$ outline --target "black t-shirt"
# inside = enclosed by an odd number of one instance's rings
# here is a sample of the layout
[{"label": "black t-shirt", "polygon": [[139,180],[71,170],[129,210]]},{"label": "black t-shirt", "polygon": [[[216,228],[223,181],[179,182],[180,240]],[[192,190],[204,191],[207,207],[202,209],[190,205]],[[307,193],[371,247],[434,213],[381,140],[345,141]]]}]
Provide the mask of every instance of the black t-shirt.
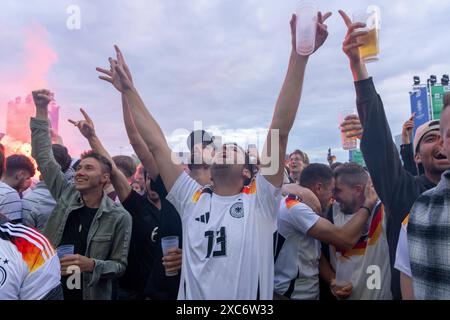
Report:
[{"label": "black t-shirt", "polygon": [[136,292],[143,294],[146,283],[153,269],[155,257],[154,253],[157,245],[156,236],[160,223],[161,212],[153,204],[149,202],[145,196],[139,195],[136,191],[132,190],[129,196],[122,204],[125,209],[129,212],[132,217],[132,232],[128,257],[128,265],[125,273],[119,281],[120,286],[124,289]]},{"label": "black t-shirt", "polygon": [[[81,208],[73,211],[69,215],[66,222],[63,235],[61,240],[60,245],[74,245],[74,254],[86,255],[88,233],[94,217],[98,210],[98,208],[89,208],[85,206]],[[61,279],[65,300],[82,300],[82,280],[81,283],[81,289],[69,289],[67,286],[67,281],[68,277],[62,277]]]},{"label": "black t-shirt", "polygon": [[127,211],[131,214],[133,221],[133,225],[127,269],[124,275],[120,280],[120,284],[122,288],[140,293],[154,300],[160,300],[177,299],[180,279],[180,273],[176,276],[167,278],[162,261],[161,237],[177,235],[179,237],[180,247],[182,249],[182,233],[181,220],[178,213],[172,205],[165,199],[167,192],[160,177],[159,176],[150,188],[159,194],[161,201],[161,210],[159,210],[145,197],[132,190],[129,197],[122,204]]},{"label": "black t-shirt", "polygon": [[160,195],[161,203],[161,220],[158,234],[156,238],[157,241],[155,249],[155,262],[153,271],[145,289],[145,295],[153,300],[173,300],[177,299],[179,287],[181,270],[177,276],[167,277],[165,274],[165,269],[162,263],[162,258],[163,256],[161,244],[161,238],[168,236],[178,236],[179,240],[179,247],[182,248],[182,228],[181,219],[177,211],[170,202],[166,200],[167,191],[160,176],[158,176],[156,180],[152,181],[151,188]]}]

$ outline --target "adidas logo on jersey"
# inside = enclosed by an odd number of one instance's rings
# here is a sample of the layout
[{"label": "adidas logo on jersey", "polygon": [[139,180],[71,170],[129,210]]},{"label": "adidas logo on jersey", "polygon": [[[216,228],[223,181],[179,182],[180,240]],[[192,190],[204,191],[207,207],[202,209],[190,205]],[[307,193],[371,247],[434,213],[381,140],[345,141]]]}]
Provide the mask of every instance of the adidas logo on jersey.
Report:
[{"label": "adidas logo on jersey", "polygon": [[210,212],[208,212],[204,214],[197,218],[195,218],[195,222],[196,221],[203,223],[208,224],[210,216]]}]

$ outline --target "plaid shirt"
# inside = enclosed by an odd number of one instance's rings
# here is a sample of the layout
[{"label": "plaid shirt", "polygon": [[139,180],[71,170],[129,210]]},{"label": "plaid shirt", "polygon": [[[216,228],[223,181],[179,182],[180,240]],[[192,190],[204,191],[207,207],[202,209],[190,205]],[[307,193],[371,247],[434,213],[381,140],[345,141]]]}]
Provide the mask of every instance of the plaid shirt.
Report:
[{"label": "plaid shirt", "polygon": [[443,174],[440,182],[437,187],[422,194],[416,201],[412,209],[408,226],[408,241],[414,292],[416,299],[425,300],[450,299],[450,206],[450,170]]}]

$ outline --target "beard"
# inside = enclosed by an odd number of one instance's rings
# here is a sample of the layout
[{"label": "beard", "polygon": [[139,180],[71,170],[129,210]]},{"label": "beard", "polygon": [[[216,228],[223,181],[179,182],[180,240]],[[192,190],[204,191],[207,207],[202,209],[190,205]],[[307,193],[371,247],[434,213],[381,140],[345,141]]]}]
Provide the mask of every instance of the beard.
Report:
[{"label": "beard", "polygon": [[349,204],[341,203],[340,204],[340,209],[342,213],[346,215],[350,215],[355,213],[354,206],[355,208],[355,202]]}]

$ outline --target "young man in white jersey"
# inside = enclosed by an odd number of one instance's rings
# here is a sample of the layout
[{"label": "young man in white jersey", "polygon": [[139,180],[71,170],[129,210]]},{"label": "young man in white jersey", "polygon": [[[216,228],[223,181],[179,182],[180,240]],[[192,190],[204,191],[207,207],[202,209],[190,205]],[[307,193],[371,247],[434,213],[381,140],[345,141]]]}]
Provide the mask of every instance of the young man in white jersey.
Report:
[{"label": "young man in white jersey", "polygon": [[[277,297],[283,296],[288,299],[303,300],[319,300],[319,270],[322,276],[324,271],[319,269],[324,263],[321,259],[321,242],[331,244],[342,248],[351,249],[361,237],[365,226],[372,210],[379,199],[373,189],[366,187],[366,198],[361,208],[357,208],[355,216],[344,225],[338,227],[312,210],[309,205],[297,196],[289,195],[282,201],[278,217],[278,230],[275,261],[275,292]],[[318,197],[322,210],[321,214],[325,214],[330,206],[335,184],[333,173],[329,166],[322,164],[312,164],[303,170],[300,179],[302,186],[311,190]],[[330,286],[333,294],[341,299],[351,295],[352,285],[343,288],[338,288],[335,283],[335,276],[332,270],[326,280]]]},{"label": "young man in white jersey", "polygon": [[[273,233],[276,228],[276,216],[280,199],[280,188],[283,182],[284,168],[283,164],[289,132],[293,124],[299,103],[308,56],[299,56],[296,51],[296,38],[295,34],[296,20],[294,15],[291,21],[292,49],[287,76],[279,97],[261,161],[268,164],[245,189],[243,172],[245,161],[245,154],[242,149],[232,144],[217,152],[211,166],[211,175],[214,189],[203,188],[185,173],[180,165],[176,165],[172,160],[172,153],[158,124],[147,110],[138,93],[120,63],[110,58],[111,70],[96,69],[106,75],[100,78],[111,83],[127,97],[137,129],[153,154],[168,192],[168,198],[174,205],[181,217],[183,226],[183,260],[179,299],[273,299]],[[328,34],[327,27],[322,23],[332,14],[328,13],[322,16],[319,12],[317,29],[316,50],[324,43]],[[272,151],[264,160],[264,155],[268,155],[267,150]]]},{"label": "young man in white jersey", "polygon": [[0,300],[62,300],[63,296],[63,292],[60,283],[60,264],[56,252],[48,240],[42,235],[34,229],[25,226],[21,224],[11,224],[6,217],[0,214]]}]

